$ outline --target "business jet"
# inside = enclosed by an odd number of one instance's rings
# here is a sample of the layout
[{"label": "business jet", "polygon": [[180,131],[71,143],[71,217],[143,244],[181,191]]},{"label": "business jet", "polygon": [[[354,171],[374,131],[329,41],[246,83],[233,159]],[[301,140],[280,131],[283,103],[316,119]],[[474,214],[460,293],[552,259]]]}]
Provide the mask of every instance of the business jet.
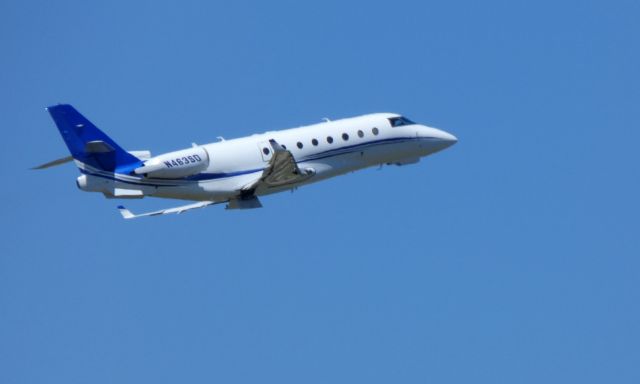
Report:
[{"label": "business jet", "polygon": [[171,152],[152,157],[150,151],[126,151],[70,105],[63,104],[47,107],[47,109],[72,155],[32,168],[42,169],[74,161],[81,174],[77,179],[77,187],[83,191],[103,193],[106,198],[142,198],[148,196],[196,201],[191,204],[146,213],[134,214],[123,206],[117,207],[125,219],[185,212],[189,210],[224,203],[228,209],[247,209],[262,207],[259,196],[295,189],[301,186],[372,166],[389,164],[402,165],[417,163],[421,158],[449,147],[457,142],[457,137],[441,130],[416,123],[403,116],[392,113],[377,113],[331,121],[327,119],[320,123],[302,127],[262,133],[240,138],[220,141]]}]

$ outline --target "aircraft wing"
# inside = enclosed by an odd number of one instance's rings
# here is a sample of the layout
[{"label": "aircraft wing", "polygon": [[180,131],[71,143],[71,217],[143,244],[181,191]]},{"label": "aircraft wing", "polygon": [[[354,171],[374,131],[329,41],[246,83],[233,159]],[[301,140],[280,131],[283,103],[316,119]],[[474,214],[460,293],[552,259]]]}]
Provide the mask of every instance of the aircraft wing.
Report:
[{"label": "aircraft wing", "polygon": [[262,176],[256,181],[243,188],[244,191],[251,191],[264,190],[284,186],[290,184],[297,183],[307,179],[313,175],[313,170],[307,170],[303,171],[299,169],[291,152],[285,149],[272,138],[269,142],[273,150],[273,155],[269,163],[268,167],[264,169]]},{"label": "aircraft wing", "polygon": [[152,216],[170,214],[174,213],[179,214],[187,211],[192,209],[203,208],[215,204],[219,204],[223,202],[203,201],[192,204],[171,208],[150,212],[139,214],[134,214],[123,206],[122,205],[118,206],[118,210],[119,210],[124,219],[130,219],[142,217],[147,216]]}]

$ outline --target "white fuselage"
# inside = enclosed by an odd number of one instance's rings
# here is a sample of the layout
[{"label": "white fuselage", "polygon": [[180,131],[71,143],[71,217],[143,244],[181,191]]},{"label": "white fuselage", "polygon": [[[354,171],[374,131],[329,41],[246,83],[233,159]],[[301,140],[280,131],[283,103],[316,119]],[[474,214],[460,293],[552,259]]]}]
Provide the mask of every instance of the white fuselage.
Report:
[{"label": "white fuselage", "polygon": [[287,190],[349,172],[381,164],[407,164],[452,145],[457,140],[454,136],[441,130],[414,123],[392,127],[389,119],[400,115],[387,113],[379,113],[333,121],[329,121],[303,127],[263,133],[199,146],[200,150],[204,149],[208,155],[208,164],[206,168],[191,176],[176,178],[157,178],[130,173],[109,173],[78,163],[83,173],[77,183],[82,190],[110,193],[115,189],[133,192],[128,196],[121,195],[116,197],[134,197],[151,196],[189,200],[224,201],[238,197],[239,191],[259,178],[269,163],[273,152],[268,140],[274,140],[291,152],[299,168],[313,175],[303,181],[255,193],[259,195]]}]

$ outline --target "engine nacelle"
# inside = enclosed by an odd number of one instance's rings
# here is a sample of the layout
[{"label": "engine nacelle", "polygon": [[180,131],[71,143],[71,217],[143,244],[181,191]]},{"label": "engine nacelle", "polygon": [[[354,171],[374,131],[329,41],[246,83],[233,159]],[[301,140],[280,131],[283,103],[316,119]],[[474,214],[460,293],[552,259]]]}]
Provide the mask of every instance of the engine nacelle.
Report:
[{"label": "engine nacelle", "polygon": [[154,157],[144,162],[144,165],[134,170],[134,174],[143,175],[146,177],[171,179],[184,177],[196,174],[206,169],[209,164],[209,156],[206,150],[202,147],[194,147],[188,149],[168,153]]}]

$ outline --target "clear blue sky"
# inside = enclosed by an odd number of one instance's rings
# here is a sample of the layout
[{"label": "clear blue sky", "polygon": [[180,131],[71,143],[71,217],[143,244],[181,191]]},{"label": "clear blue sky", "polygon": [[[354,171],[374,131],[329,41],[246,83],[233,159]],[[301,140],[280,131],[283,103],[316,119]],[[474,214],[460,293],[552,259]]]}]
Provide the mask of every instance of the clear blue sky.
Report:
[{"label": "clear blue sky", "polygon": [[[3,1],[0,5],[0,113],[3,131],[0,248],[0,383],[393,383],[640,383],[640,175],[638,171],[640,131],[640,4],[636,1],[608,1],[284,2],[133,2]],[[35,173],[28,167],[68,154],[44,107],[59,102],[71,103],[128,150],[148,149],[156,153],[215,140],[216,136],[234,137],[371,112],[392,111],[456,134],[459,144],[412,166],[367,170],[264,199],[263,210],[226,211],[217,206],[181,215],[124,222],[115,209],[118,202],[76,190],[77,169],[69,165]],[[175,206],[176,201],[146,200],[127,203],[134,211]]]}]

